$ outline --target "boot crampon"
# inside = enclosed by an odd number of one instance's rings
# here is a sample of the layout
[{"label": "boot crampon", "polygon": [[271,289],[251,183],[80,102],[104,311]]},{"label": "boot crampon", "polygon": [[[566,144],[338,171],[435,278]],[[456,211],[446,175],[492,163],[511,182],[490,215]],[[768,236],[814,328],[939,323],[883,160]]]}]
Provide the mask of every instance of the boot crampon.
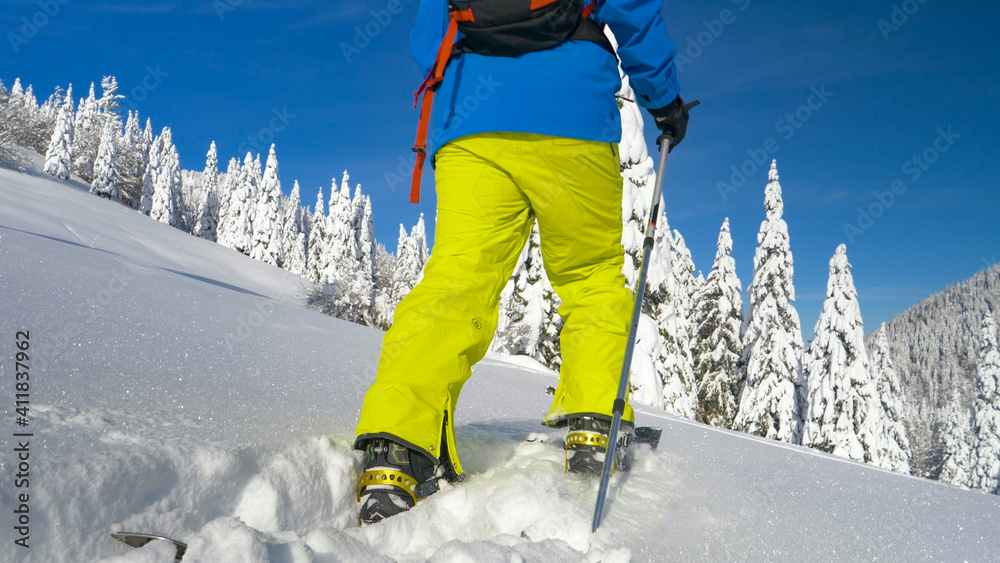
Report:
[{"label": "boot crampon", "polygon": [[365,448],[364,470],[359,480],[358,499],[361,504],[359,519],[361,525],[373,524],[410,509],[419,501],[437,491],[439,479],[453,480],[457,478],[453,471],[449,471],[450,464],[439,462],[419,452],[385,438],[369,440]]}]

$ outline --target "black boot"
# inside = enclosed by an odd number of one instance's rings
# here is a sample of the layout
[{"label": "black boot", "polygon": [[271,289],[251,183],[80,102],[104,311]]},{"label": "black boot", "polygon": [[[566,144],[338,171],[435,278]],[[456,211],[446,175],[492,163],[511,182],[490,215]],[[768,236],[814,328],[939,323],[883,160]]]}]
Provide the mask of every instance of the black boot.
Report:
[{"label": "black boot", "polygon": [[[591,416],[576,416],[568,419],[568,431],[565,439],[566,461],[566,472],[590,476],[600,477],[605,460],[611,425],[611,421]],[[628,455],[627,448],[631,442],[632,426],[623,423],[619,430],[617,446],[615,452],[614,470],[627,471],[631,465],[631,460]]]},{"label": "black boot", "polygon": [[360,512],[360,521],[362,525],[373,524],[412,508],[418,500],[437,490],[437,481],[443,474],[437,461],[423,454],[385,438],[378,438],[368,441],[365,447],[364,470],[359,480],[359,491],[358,498],[362,505]]}]

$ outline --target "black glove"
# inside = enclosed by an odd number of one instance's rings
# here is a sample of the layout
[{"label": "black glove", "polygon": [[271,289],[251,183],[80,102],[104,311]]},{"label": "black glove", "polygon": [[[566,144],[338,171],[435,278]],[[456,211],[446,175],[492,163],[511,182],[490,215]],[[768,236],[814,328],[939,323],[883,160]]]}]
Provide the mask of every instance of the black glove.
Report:
[{"label": "black glove", "polygon": [[[679,94],[672,103],[662,108],[648,110],[655,120],[656,125],[660,129],[664,136],[670,136],[672,140],[669,150],[671,150],[678,145],[684,139],[689,119],[689,110],[699,104],[699,100],[686,105]],[[657,141],[658,146],[662,139],[662,135]]]}]

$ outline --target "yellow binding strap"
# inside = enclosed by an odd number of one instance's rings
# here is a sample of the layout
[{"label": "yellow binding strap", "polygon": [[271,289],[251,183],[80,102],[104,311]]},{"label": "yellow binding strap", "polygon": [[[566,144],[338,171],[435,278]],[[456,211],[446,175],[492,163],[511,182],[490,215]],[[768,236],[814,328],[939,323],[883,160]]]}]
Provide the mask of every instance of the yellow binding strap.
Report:
[{"label": "yellow binding strap", "polygon": [[378,485],[393,486],[405,491],[413,500],[415,505],[418,500],[415,490],[418,483],[414,478],[402,472],[393,470],[382,469],[365,471],[359,479],[358,494],[358,501],[360,502],[363,489],[368,486]]},{"label": "yellow binding strap", "polygon": [[608,441],[608,437],[599,432],[587,431],[570,431],[565,439],[565,445],[567,449],[573,446],[594,446],[607,449]]}]

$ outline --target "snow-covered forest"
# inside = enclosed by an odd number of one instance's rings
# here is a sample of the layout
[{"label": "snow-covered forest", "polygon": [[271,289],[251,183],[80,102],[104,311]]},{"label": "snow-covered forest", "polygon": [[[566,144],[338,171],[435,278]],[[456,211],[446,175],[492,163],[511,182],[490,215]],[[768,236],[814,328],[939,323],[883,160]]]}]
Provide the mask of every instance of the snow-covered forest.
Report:
[{"label": "snow-covered forest", "polygon": [[170,127],[164,127],[156,134],[149,117],[143,126],[138,112],[121,113],[117,81],[112,77],[103,78],[99,98],[92,83],[87,96],[74,103],[72,86],[57,90],[40,106],[30,85],[26,90],[17,78],[9,90],[0,82],[0,146],[13,147],[4,151],[5,161],[18,162],[16,147],[23,147],[45,155],[45,172],[62,180],[75,176],[90,185],[92,193],[126,205],[151,218],[304,277],[306,297],[315,308],[344,319],[387,329],[396,304],[415,284],[428,255],[423,219],[399,239],[395,255],[376,243],[371,202],[358,184],[352,189],[347,171],[332,182],[327,201],[321,186],[312,212],[304,203],[297,180],[287,197],[282,189],[277,154],[273,145],[267,155],[247,153],[240,159],[231,157],[224,172],[219,169],[219,157],[214,142],[208,147],[204,168],[199,172],[182,169]]},{"label": "snow-covered forest", "polygon": [[[804,343],[795,304],[794,265],[777,166],[773,161],[764,191],[764,210],[745,308],[742,282],[737,278],[728,218],[721,224],[715,261],[706,277],[697,270],[680,231],[671,230],[661,205],[631,379],[631,400],[703,423],[806,446],[901,473],[935,478],[997,494],[1000,469],[1000,368],[996,325],[990,314],[1000,307],[1000,266],[928,300],[867,336],[845,246],[837,247],[831,259],[826,300],[811,343]],[[17,162],[19,146],[44,155],[44,172],[61,179],[76,178],[91,185],[91,192],[188,233],[214,242],[302,277],[306,301],[321,312],[384,330],[391,325],[395,307],[419,280],[429,254],[423,217],[408,232],[402,224],[394,254],[375,240],[372,202],[345,172],[331,183],[327,198],[321,186],[311,211],[305,204],[297,181],[285,196],[274,145],[268,153],[230,158],[223,173],[215,143],[208,148],[202,171],[183,170],[169,126],[156,131],[134,111],[122,115],[116,79],[104,77],[99,98],[92,83],[87,96],[74,103],[72,86],[57,90],[40,105],[31,87],[0,85],[0,159]],[[559,367],[560,300],[545,275],[536,227],[500,300],[501,314],[493,351],[527,356],[556,371]],[[619,104],[624,131],[620,146],[624,185],[622,211],[626,279],[635,291],[655,172],[643,135],[642,115],[625,75]]]},{"label": "snow-covered forest", "polygon": [[[989,337],[983,330],[984,319],[989,315],[995,320],[1000,307],[1000,265],[994,265],[969,279],[923,300],[885,324],[884,335],[868,334],[866,339],[869,349],[882,348],[885,356],[892,358],[907,401],[903,402],[904,418],[913,448],[913,464],[914,474],[965,485],[966,479],[955,474],[957,462],[967,471],[968,455],[955,454],[957,449],[974,447],[975,411],[979,402],[978,380],[981,376],[982,347]],[[880,338],[886,339],[882,345],[877,344]]]}]

